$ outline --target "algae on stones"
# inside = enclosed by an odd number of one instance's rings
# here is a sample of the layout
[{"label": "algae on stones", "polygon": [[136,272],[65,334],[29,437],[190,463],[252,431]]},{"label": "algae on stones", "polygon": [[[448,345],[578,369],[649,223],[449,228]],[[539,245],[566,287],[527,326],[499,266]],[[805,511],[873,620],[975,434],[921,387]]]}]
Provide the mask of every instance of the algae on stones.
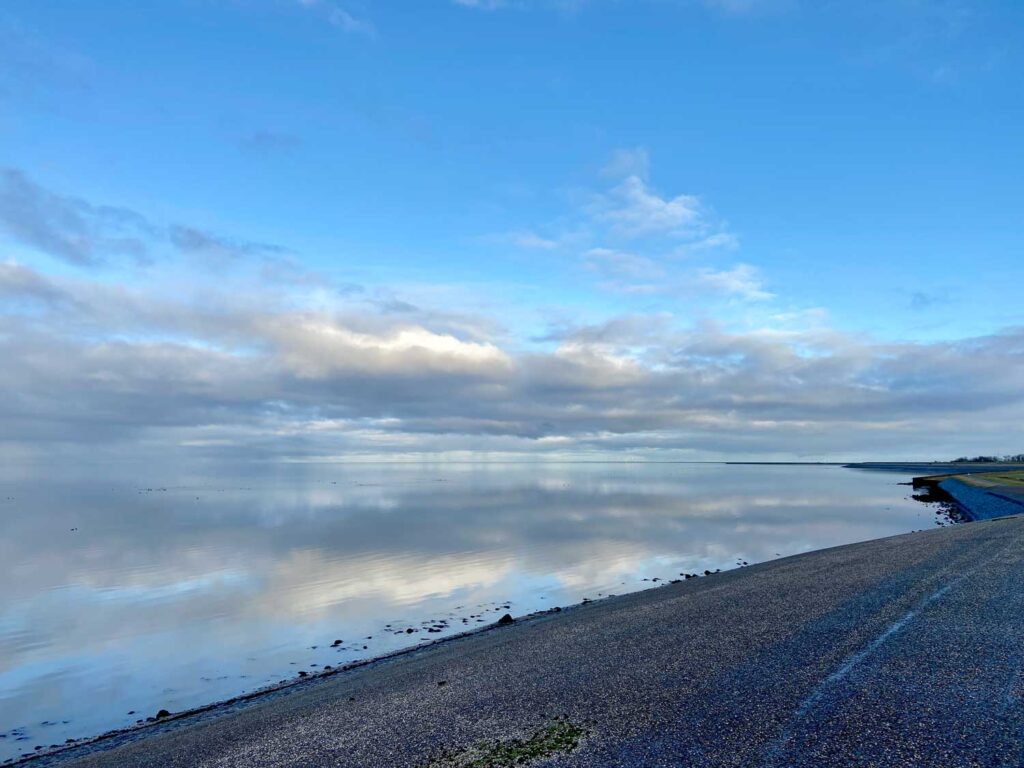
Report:
[{"label": "algae on stones", "polygon": [[576,749],[588,731],[566,720],[557,721],[539,730],[527,739],[515,739],[493,742],[482,742],[465,749],[442,755],[427,764],[427,768],[505,768],[509,766],[523,766],[540,759],[571,752]]}]

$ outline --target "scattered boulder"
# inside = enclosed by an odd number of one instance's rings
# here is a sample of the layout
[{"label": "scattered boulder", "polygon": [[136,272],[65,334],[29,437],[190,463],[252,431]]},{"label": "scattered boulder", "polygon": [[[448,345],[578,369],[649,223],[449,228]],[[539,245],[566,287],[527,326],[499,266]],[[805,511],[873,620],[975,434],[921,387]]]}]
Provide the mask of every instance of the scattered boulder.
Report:
[{"label": "scattered boulder", "polygon": [[514,623],[514,619],[510,614],[506,613],[498,620],[497,625],[509,625]]},{"label": "scattered boulder", "polygon": [[157,720],[169,717],[171,713],[167,709],[162,709],[157,712],[155,717]]}]

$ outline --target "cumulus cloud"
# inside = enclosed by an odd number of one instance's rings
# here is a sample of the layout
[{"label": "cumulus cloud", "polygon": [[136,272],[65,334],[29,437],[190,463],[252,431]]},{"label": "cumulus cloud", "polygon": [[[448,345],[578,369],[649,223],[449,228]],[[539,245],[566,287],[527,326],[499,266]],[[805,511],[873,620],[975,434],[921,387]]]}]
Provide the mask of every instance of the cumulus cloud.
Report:
[{"label": "cumulus cloud", "polygon": [[[1000,441],[1024,413],[1024,328],[963,341],[926,344],[884,344],[835,331],[821,312],[766,307],[763,322],[741,331],[706,322],[697,326],[651,307],[587,323],[558,324],[531,339],[518,338],[503,327],[499,311],[458,312],[443,293],[409,298],[390,291],[331,286],[313,276],[298,280],[276,246],[227,237],[191,225],[155,223],[141,214],[49,191],[16,171],[7,171],[0,201],[0,226],[11,240],[75,265],[94,265],[119,257],[152,259],[164,251],[212,262],[254,261],[268,268],[229,282],[195,269],[171,291],[158,263],[151,281],[127,285],[104,281],[104,271],[79,272],[85,277],[56,277],[18,260],[0,261],[0,452],[7,457],[74,447],[167,445],[256,456],[471,454],[616,452],[621,455],[855,456],[891,446],[933,448],[946,436],[952,453],[1019,450]],[[736,248],[736,240],[691,196],[660,197],[637,173],[635,154],[600,206],[583,210],[591,237],[557,241],[557,255],[584,241],[579,257],[604,286],[649,298],[658,293],[695,305],[712,296],[725,304],[773,299],[755,266],[739,262],[727,267],[696,264],[691,257]],[[522,229],[523,244],[552,251],[556,242]],[[607,244],[618,227],[649,233]],[[653,257],[650,232],[666,239]],[[123,244],[136,235],[142,251]],[[983,443],[964,445],[967,433]]]},{"label": "cumulus cloud", "polygon": [[469,375],[484,378],[500,376],[510,368],[508,357],[492,344],[460,339],[448,333],[439,333],[417,326],[396,326],[372,332],[354,330],[333,318],[322,316],[255,317],[256,330],[265,341],[272,344],[280,363],[289,371],[304,378],[325,379],[335,375],[373,375],[407,377],[428,377],[432,374]]},{"label": "cumulus cloud", "polygon": [[[201,311],[186,298],[46,277],[20,264],[6,263],[0,273],[0,309],[6,321],[0,339],[0,420],[4,445],[129,444],[139,440],[231,450],[296,455],[331,453],[390,455],[438,451],[550,451],[768,455],[854,455],[894,444],[928,446],[966,431],[992,436],[1024,415],[1024,328],[958,342],[923,344],[874,344],[816,323],[730,332],[715,324],[680,326],[669,314],[636,314],[552,331],[533,349],[488,333],[491,322],[483,318],[471,336],[422,311],[414,321],[361,304],[329,312],[301,312],[267,294],[241,303],[236,296],[207,294]],[[754,290],[740,273],[738,290]]]}]

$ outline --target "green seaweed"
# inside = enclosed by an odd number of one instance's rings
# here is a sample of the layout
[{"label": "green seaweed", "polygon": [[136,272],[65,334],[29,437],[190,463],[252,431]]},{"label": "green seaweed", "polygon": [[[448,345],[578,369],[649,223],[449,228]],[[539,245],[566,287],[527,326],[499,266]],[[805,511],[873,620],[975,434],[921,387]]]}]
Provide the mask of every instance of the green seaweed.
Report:
[{"label": "green seaweed", "polygon": [[426,768],[505,768],[511,766],[522,766],[540,759],[571,752],[577,748],[584,737],[589,734],[586,730],[566,720],[557,721],[537,731],[530,738],[490,742],[482,742],[468,748],[440,756],[428,763]]}]

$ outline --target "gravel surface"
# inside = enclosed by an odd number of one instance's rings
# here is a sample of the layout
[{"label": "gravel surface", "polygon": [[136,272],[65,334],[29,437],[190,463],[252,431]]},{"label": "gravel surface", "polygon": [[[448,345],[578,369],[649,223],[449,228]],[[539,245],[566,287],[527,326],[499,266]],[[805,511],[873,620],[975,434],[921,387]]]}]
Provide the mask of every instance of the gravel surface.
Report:
[{"label": "gravel surface", "polygon": [[449,756],[483,744],[531,737],[562,717],[587,732],[575,750],[531,762],[544,766],[996,766],[1024,764],[1024,678],[1024,517],[966,524],[815,552],[532,618],[303,684],[268,697],[163,724],[33,762],[85,768],[89,766],[397,766],[468,765]]}]

